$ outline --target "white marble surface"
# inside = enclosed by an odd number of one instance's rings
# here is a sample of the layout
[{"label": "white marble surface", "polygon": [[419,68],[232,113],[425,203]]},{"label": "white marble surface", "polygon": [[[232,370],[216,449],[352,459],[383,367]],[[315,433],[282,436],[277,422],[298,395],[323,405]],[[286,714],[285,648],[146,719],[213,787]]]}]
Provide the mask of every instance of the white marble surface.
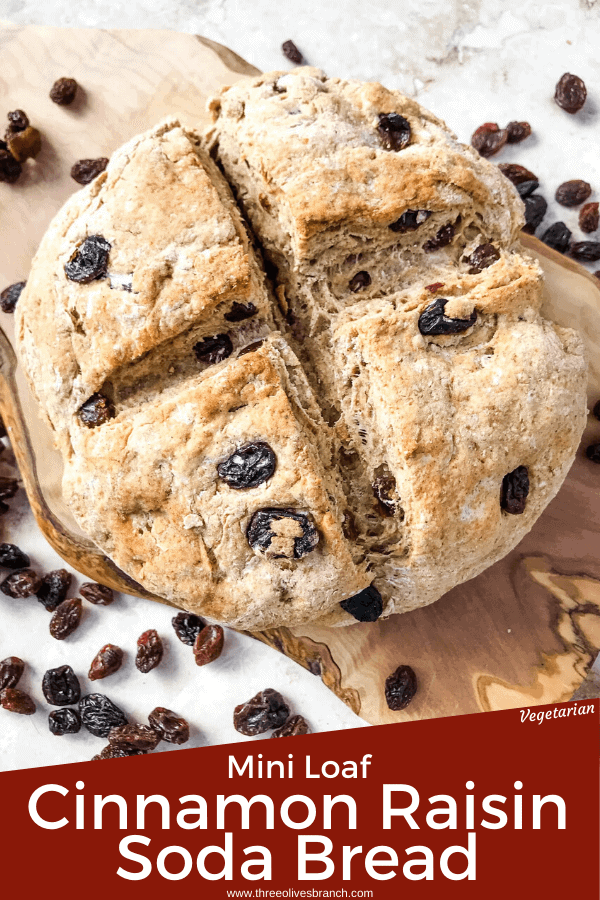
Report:
[{"label": "white marble surface", "polygon": [[[336,75],[378,80],[409,93],[438,114],[466,141],[482,121],[530,120],[534,134],[524,143],[504,149],[494,160],[522,163],[537,173],[549,206],[543,228],[560,218],[570,226],[578,240],[577,213],[558,206],[552,198],[558,183],[569,178],[584,178],[594,186],[593,199],[600,199],[600,0],[564,0],[548,4],[525,0],[409,0],[405,2],[346,0],[325,4],[316,0],[286,0],[285,4],[264,0],[130,0],[126,3],[115,0],[0,0],[0,18],[18,23],[114,28],[168,28],[200,34],[227,45],[261,69],[290,68],[280,51],[281,42],[292,37],[310,63]],[[194,728],[189,746],[243,740],[231,726],[232,706],[268,685],[278,688],[290,699],[294,711],[305,713],[316,731],[352,727],[362,723],[313,676],[251,639],[229,633],[226,651],[217,663],[197,670],[190,649],[176,641],[170,626],[171,611],[158,605],[122,597],[110,608],[87,606],[79,631],[63,644],[47,638],[48,615],[33,601],[10,601],[0,594],[0,655],[20,655],[30,664],[22,683],[38,701],[38,713],[28,719],[0,711],[0,769],[8,769],[87,759],[103,745],[89,734],[57,738],[47,732],[46,718],[49,708],[41,696],[41,677],[46,668],[69,662],[81,677],[83,691],[104,690],[134,718],[143,718],[156,705],[165,705],[188,717]],[[62,563],[45,543],[22,500],[13,502],[9,522],[12,539],[28,550],[35,566],[45,571]],[[138,633],[150,627],[155,627],[168,641],[165,664],[145,677],[132,664]],[[581,113],[571,117],[552,102],[555,82],[566,70],[582,76],[588,87],[588,102]],[[97,649],[110,639],[128,651],[124,668],[105,682],[88,683],[84,676]]]}]

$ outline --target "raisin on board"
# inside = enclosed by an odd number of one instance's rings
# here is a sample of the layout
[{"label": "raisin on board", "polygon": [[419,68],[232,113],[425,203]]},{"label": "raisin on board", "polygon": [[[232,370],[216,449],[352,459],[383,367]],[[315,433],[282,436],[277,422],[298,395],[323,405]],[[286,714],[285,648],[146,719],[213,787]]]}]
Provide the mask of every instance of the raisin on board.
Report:
[{"label": "raisin on board", "polygon": [[58,640],[64,640],[76,630],[80,622],[82,611],[82,601],[78,598],[72,598],[61,602],[54,612],[50,621],[49,629],[51,636]]},{"label": "raisin on board", "polygon": [[488,157],[493,155],[499,151],[507,142],[508,136],[506,129],[500,129],[496,123],[485,123],[475,130],[471,138],[471,145],[478,151],[481,156]]},{"label": "raisin on board", "polygon": [[510,121],[506,127],[507,137],[507,143],[518,143],[525,139],[531,135],[531,127],[529,123],[525,121],[521,122],[515,121]]},{"label": "raisin on board", "polygon": [[137,724],[126,724],[113,727],[108,734],[109,745],[123,748],[124,749],[133,749],[147,752],[155,749],[161,738],[157,731],[150,726],[136,723]]},{"label": "raisin on board", "polygon": [[542,236],[541,240],[553,249],[561,253],[565,253],[569,246],[572,234],[564,222],[558,221],[549,227]]},{"label": "raisin on board", "polygon": [[479,274],[485,268],[490,266],[500,258],[500,253],[493,243],[485,243],[479,245],[472,253],[470,257],[465,257],[464,261],[470,263],[469,274]]},{"label": "raisin on board", "polygon": [[477,320],[477,311],[474,310],[468,319],[462,318],[450,318],[445,316],[444,311],[448,299],[438,298],[427,306],[419,317],[418,326],[420,333],[425,336],[434,336],[456,334],[462,333],[467,330],[475,324]]},{"label": "raisin on board", "polygon": [[203,666],[216,660],[222,653],[224,642],[224,629],[219,625],[207,625],[196,637],[193,649],[196,665]]},{"label": "raisin on board", "polygon": [[597,464],[600,464],[600,442],[595,444],[589,445],[586,449],[586,455],[589,460]]},{"label": "raisin on board", "polygon": [[530,181],[538,181],[538,177],[529,170],[520,164],[508,163],[499,163],[498,167],[503,174],[516,186],[522,183]]},{"label": "raisin on board", "polygon": [[555,198],[558,203],[566,207],[574,207],[579,205],[589,198],[592,192],[591,185],[583,180],[575,179],[560,184],[555,193]]},{"label": "raisin on board", "polygon": [[25,665],[23,660],[15,656],[10,656],[0,662],[0,691],[8,687],[15,688],[23,673]]},{"label": "raisin on board", "polygon": [[187,645],[193,646],[198,634],[207,624],[202,618],[195,614],[186,611],[182,611],[172,618],[171,622],[174,630],[180,641]]},{"label": "raisin on board", "polygon": [[504,476],[502,483],[500,504],[502,509],[506,512],[513,515],[519,515],[523,513],[525,509],[530,487],[528,471],[527,467],[519,465],[516,469]]},{"label": "raisin on board", "polygon": [[78,733],[81,727],[81,719],[78,712],[74,709],[68,708],[61,708],[50,712],[48,718],[50,732],[56,736],[61,736],[67,734],[74,734]]},{"label": "raisin on board", "polygon": [[8,112],[7,116],[10,126],[16,131],[22,131],[29,127],[30,123],[28,116],[23,110],[18,109],[13,111]]},{"label": "raisin on board", "polygon": [[522,199],[525,199],[538,189],[539,185],[538,181],[533,180],[529,181],[522,182],[516,185],[517,191]]},{"label": "raisin on board", "polygon": [[25,715],[32,715],[36,710],[36,705],[32,698],[26,693],[14,688],[6,688],[0,692],[0,704],[5,710]]},{"label": "raisin on board", "polygon": [[100,737],[107,737],[113,727],[127,724],[127,719],[122,710],[118,707],[106,696],[98,693],[92,693],[81,698],[79,705],[79,711],[83,726],[94,735]]},{"label": "raisin on board", "polygon": [[599,207],[598,201],[584,204],[579,213],[579,226],[584,233],[591,233],[597,230],[600,224]]},{"label": "raisin on board", "polygon": [[0,567],[15,569],[27,568],[30,564],[30,558],[14,544],[6,543],[0,544]]},{"label": "raisin on board", "polygon": [[217,465],[218,476],[232,488],[237,490],[254,488],[266,482],[274,473],[276,466],[276,455],[268,443],[257,441],[245,445],[239,448],[225,460]]},{"label": "raisin on board", "polygon": [[230,356],[233,351],[233,345],[231,339],[227,333],[223,333],[212,336],[205,337],[194,345],[194,352],[198,361],[210,365],[216,364],[224,360]]},{"label": "raisin on board", "polygon": [[401,665],[385,680],[385,696],[388,707],[394,711],[404,710],[410,703],[416,694],[417,688],[417,679],[414,670],[409,666],[405,665]]},{"label": "raisin on board", "polygon": [[123,653],[122,649],[115,645],[110,643],[103,646],[96,655],[91,664],[88,675],[89,680],[98,680],[110,676],[120,669],[123,659]]},{"label": "raisin on board", "polygon": [[89,602],[95,605],[110,605],[114,599],[114,591],[109,587],[95,583],[87,582],[81,585],[80,590],[81,595]]},{"label": "raisin on board", "polygon": [[396,233],[404,233],[415,230],[427,220],[432,215],[431,211],[420,209],[418,210],[408,209],[394,222],[388,226],[390,230]]},{"label": "raisin on board", "polygon": [[66,597],[67,593],[72,581],[72,575],[66,569],[58,569],[50,572],[43,576],[40,588],[36,593],[39,601],[44,606],[47,611],[53,612]]},{"label": "raisin on board", "polygon": [[100,393],[95,393],[86,401],[82,405],[78,410],[77,415],[81,423],[89,428],[96,427],[104,424],[116,416],[115,408],[111,400]]},{"label": "raisin on board", "polygon": [[305,719],[300,715],[294,715],[282,726],[273,732],[270,738],[280,738],[284,737],[309,734],[310,733],[310,729]]},{"label": "raisin on board", "polygon": [[547,203],[541,195],[535,194],[524,198],[525,214],[525,224],[522,229],[525,233],[534,234],[541,223],[547,211]]},{"label": "raisin on board", "polygon": [[96,178],[99,174],[105,170],[109,160],[103,157],[92,159],[81,159],[74,163],[70,172],[71,178],[79,184],[84,185],[88,184]]},{"label": "raisin on board", "polygon": [[353,596],[345,600],[340,602],[340,606],[355,619],[360,622],[373,622],[379,619],[383,611],[383,601],[380,593],[374,585],[370,585]]},{"label": "raisin on board", "polygon": [[19,131],[10,135],[6,134],[6,141],[8,150],[18,163],[22,163],[31,158],[35,158],[41,150],[41,133],[35,128],[30,126],[23,131]]},{"label": "raisin on board", "polygon": [[70,105],[74,100],[78,89],[78,85],[75,79],[66,77],[62,77],[55,81],[49,93],[50,99],[55,103],[59,105]]},{"label": "raisin on board", "polygon": [[423,246],[423,250],[428,253],[433,252],[450,244],[455,236],[455,229],[453,224],[450,223],[441,227],[433,238],[427,241]]},{"label": "raisin on board", "polygon": [[234,301],[230,310],[230,311],[224,314],[225,321],[226,320],[233,323],[243,321],[257,314],[258,310],[255,304],[251,302],[245,304],[235,301]]},{"label": "raisin on board", "polygon": [[577,113],[583,106],[587,96],[587,92],[585,84],[582,79],[575,75],[565,72],[556,85],[554,98],[556,103],[564,110],[572,114]]},{"label": "raisin on board", "polygon": [[401,115],[394,113],[387,114],[379,114],[378,120],[377,131],[382,145],[385,150],[392,151],[399,151],[405,148],[409,144],[411,137],[411,126],[407,119]]},{"label": "raisin on board", "polygon": [[102,235],[89,235],[79,246],[64,267],[66,277],[70,280],[80,284],[87,284],[104,277],[106,273],[111,245]]},{"label": "raisin on board", "polygon": [[366,271],[359,271],[351,278],[348,285],[351,292],[356,293],[367,287],[371,284],[371,275]]},{"label": "raisin on board", "polygon": [[264,508],[255,512],[251,519],[246,532],[248,542],[256,554],[275,559],[284,558],[293,559],[301,559],[316,548],[319,540],[319,534],[310,515],[287,508]]},{"label": "raisin on board", "polygon": [[157,733],[162,740],[166,742],[178,745],[185,743],[189,740],[189,725],[185,719],[179,716],[173,711],[163,707],[156,707],[149,715],[148,720],[150,725]]},{"label": "raisin on board", "polygon": [[8,596],[13,598],[24,599],[36,593],[39,589],[41,585],[41,578],[35,571],[29,568],[24,568],[10,574],[0,585],[0,590]]},{"label": "raisin on board", "polygon": [[600,242],[596,241],[582,241],[578,242],[573,242],[570,247],[571,256],[579,261],[590,262],[596,261],[600,259]]},{"label": "raisin on board", "polygon": [[135,664],[138,670],[145,674],[157,667],[160,663],[163,657],[164,650],[161,638],[154,629],[149,629],[142,634],[138,639],[137,646],[138,647],[135,660]]},{"label": "raisin on board", "polygon": [[283,54],[288,60],[296,65],[300,65],[304,62],[304,58],[301,52],[291,39],[284,42],[281,47]]},{"label": "raisin on board", "polygon": [[258,693],[248,701],[235,707],[233,720],[235,729],[240,733],[247,736],[254,736],[284,725],[290,714],[289,707],[280,693],[272,689],[266,689]]},{"label": "raisin on board", "polygon": [[5,147],[0,148],[0,182],[11,183],[15,183],[19,178],[22,172],[22,166],[8,150],[5,145]]},{"label": "raisin on board", "polygon": [[0,294],[0,307],[4,313],[13,313],[22,292],[26,284],[25,280],[13,284],[4,289]]},{"label": "raisin on board", "polygon": [[68,664],[57,668],[47,670],[43,676],[42,689],[47,702],[51,705],[58,706],[67,706],[77,703],[80,698],[80,686],[79,681],[72,668]]}]

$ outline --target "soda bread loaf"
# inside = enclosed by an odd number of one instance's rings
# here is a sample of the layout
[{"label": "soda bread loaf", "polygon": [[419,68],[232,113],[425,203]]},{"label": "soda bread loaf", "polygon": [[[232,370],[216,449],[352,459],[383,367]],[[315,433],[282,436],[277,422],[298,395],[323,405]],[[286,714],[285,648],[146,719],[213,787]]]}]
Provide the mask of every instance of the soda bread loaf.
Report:
[{"label": "soda bread loaf", "polygon": [[65,460],[64,494],[81,526],[115,563],[153,593],[214,620],[251,630],[307,622],[350,624],[425,605],[503,556],[521,539],[559,488],[573,459],[584,426],[586,368],[578,336],[541,318],[541,271],[517,246],[523,207],[510,182],[492,165],[456,140],[443,123],[406,97],[377,85],[328,79],[318,70],[304,68],[241,82],[211,101],[214,125],[204,138],[169,120],[115,152],[105,172],[67,202],[44,237],[16,311],[21,362]]}]

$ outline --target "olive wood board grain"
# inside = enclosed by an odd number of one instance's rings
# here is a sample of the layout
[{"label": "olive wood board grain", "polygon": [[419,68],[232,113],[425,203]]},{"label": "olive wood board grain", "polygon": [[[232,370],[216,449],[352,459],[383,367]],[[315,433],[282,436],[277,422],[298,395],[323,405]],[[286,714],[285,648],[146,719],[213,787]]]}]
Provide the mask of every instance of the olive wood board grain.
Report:
[{"label": "olive wood board grain", "polygon": [[[276,630],[254,635],[309,669],[366,721],[376,724],[549,703],[569,699],[584,679],[600,647],[600,469],[585,458],[584,447],[600,438],[600,423],[590,416],[586,434],[566,483],[530,533],[511,554],[478,577],[458,587],[431,606],[380,622],[335,629],[312,626]],[[27,163],[22,179],[14,185],[0,184],[0,285],[26,279],[30,261],[52,216],[77,186],[69,177],[70,166],[76,159],[108,155],[123,142],[169,115],[178,115],[187,125],[206,125],[205,101],[216,88],[258,71],[224,47],[197,36],[157,31],[115,31],[6,26],[0,26],[0,113],[22,107],[43,134],[43,149],[36,161]],[[37,521],[48,541],[70,565],[85,575],[124,591],[157,601],[105,557],[78,528],[60,495],[62,465],[47,428],[42,424],[13,354],[11,317],[3,315],[0,336],[0,412],[7,425],[27,493]],[[539,259],[546,273],[545,302],[547,313],[559,323],[577,327],[587,344],[590,361],[589,405],[600,398],[600,284],[581,267],[532,238],[524,236],[523,243]],[[384,680],[401,663],[414,667],[420,685],[414,701],[404,712],[391,712],[386,706],[383,689]],[[75,77],[83,88],[73,107],[56,107],[47,96],[53,80],[63,76]]]}]

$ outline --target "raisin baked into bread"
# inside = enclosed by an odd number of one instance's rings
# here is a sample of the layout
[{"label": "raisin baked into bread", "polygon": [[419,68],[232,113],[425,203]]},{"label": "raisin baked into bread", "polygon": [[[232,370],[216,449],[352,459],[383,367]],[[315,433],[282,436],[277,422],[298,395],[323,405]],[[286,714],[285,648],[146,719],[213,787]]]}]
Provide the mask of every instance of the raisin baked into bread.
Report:
[{"label": "raisin baked into bread", "polygon": [[541,270],[518,249],[523,206],[512,186],[493,165],[458,143],[443,123],[406,97],[377,85],[328,79],[318,70],[304,68],[241,82],[212,100],[214,126],[204,138],[170,120],[115,152],[105,172],[67,202],[44,237],[16,312],[20,358],[65,461],[64,494],[82,528],[121,568],[152,592],[214,620],[252,630],[307,621],[345,625],[428,604],[507,553],[529,529],[565,479],[584,426],[586,369],[578,335],[541,318]]}]

